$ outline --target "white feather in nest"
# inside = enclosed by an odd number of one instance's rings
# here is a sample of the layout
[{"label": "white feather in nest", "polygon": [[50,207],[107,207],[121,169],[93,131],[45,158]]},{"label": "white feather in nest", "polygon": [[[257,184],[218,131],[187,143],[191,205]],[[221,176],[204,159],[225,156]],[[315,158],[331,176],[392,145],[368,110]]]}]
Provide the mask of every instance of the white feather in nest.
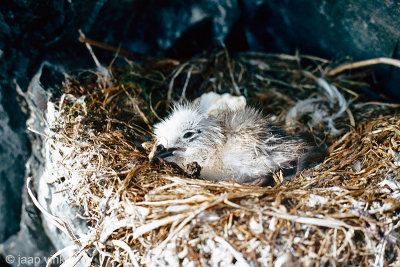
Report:
[{"label": "white feather in nest", "polygon": [[214,92],[210,92],[201,95],[200,97],[194,100],[194,104],[199,105],[199,109],[202,113],[206,113],[209,115],[213,114],[214,116],[222,110],[231,109],[233,110],[244,109],[246,105],[246,98],[243,96],[233,96],[227,93],[221,95]]},{"label": "white feather in nest", "polygon": [[[299,101],[287,112],[286,117],[286,124],[291,125],[295,124],[297,120],[305,115],[310,115],[311,119],[312,117],[311,124],[312,126],[316,126],[321,124],[326,125],[328,129],[331,136],[337,136],[343,131],[337,129],[335,125],[335,120],[341,116],[342,116],[348,107],[348,101],[344,97],[334,85],[330,84],[323,78],[319,78],[316,83],[324,90],[323,92],[325,97],[317,96],[317,97]],[[332,113],[336,108],[337,112]]]}]

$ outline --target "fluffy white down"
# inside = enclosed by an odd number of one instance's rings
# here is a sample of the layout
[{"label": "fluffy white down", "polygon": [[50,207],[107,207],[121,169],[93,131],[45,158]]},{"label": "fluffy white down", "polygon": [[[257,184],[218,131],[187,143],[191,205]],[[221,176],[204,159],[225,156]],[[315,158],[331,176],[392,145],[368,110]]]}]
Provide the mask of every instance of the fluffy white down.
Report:
[{"label": "fluffy white down", "polygon": [[154,133],[158,145],[162,145],[166,148],[176,149],[173,154],[163,159],[175,163],[183,169],[190,163],[197,162],[201,168],[200,177],[209,180],[233,180],[239,182],[252,182],[261,177],[269,175],[280,168],[292,168],[293,162],[297,162],[305,145],[300,139],[289,136],[273,127],[271,123],[256,110],[249,107],[237,110],[227,110],[208,115],[200,111],[199,106],[192,103],[175,105],[171,114],[162,121],[154,126]]}]

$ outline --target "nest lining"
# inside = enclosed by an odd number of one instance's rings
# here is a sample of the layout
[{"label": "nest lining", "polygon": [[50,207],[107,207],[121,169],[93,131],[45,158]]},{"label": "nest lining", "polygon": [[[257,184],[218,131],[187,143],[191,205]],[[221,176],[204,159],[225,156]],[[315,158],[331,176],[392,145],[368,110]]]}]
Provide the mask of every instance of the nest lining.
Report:
[{"label": "nest lining", "polygon": [[[91,224],[88,232],[74,238],[79,247],[73,259],[77,261],[82,254],[95,257],[90,264],[94,266],[118,265],[179,266],[213,266],[322,265],[399,265],[400,191],[399,171],[400,161],[400,120],[388,104],[370,103],[356,90],[367,83],[355,79],[356,74],[348,73],[338,76],[327,76],[333,62],[310,56],[294,55],[243,54],[233,59],[224,51],[207,58],[197,58],[177,65],[138,65],[131,62],[129,68],[112,70],[114,78],[91,73],[81,73],[69,78],[64,85],[65,93],[57,103],[48,103],[48,126],[46,148],[50,163],[47,167],[55,192],[62,192],[64,198],[81,210],[81,215]],[[151,141],[151,124],[164,114],[169,101],[197,97],[203,92],[212,90],[221,93],[244,94],[252,104],[263,106],[265,113],[274,114],[277,121],[284,121],[286,113],[300,101],[319,98],[318,106],[331,114],[338,113],[341,107],[320,90],[316,80],[323,76],[328,83],[335,86],[350,104],[333,122],[340,133],[333,134],[323,120],[316,124],[309,112],[298,119],[292,130],[306,130],[313,133],[317,142],[328,144],[328,154],[324,162],[273,188],[263,188],[229,182],[212,182],[189,178],[168,164],[149,162],[142,142]]]}]

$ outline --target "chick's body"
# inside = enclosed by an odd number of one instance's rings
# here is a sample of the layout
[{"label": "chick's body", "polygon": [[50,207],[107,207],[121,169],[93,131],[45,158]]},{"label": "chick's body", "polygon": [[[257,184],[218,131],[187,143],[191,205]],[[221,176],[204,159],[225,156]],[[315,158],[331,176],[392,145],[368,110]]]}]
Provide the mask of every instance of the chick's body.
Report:
[{"label": "chick's body", "polygon": [[258,111],[250,107],[237,110],[227,109],[213,115],[202,114],[196,105],[190,103],[176,106],[170,116],[155,126],[155,135],[157,139],[158,151],[158,156],[170,162],[174,162],[183,169],[192,162],[197,162],[201,168],[200,177],[209,180],[233,180],[237,182],[250,183],[269,176],[278,169],[287,170],[295,170],[298,166],[309,147],[305,141],[298,137],[289,135],[274,125]]}]

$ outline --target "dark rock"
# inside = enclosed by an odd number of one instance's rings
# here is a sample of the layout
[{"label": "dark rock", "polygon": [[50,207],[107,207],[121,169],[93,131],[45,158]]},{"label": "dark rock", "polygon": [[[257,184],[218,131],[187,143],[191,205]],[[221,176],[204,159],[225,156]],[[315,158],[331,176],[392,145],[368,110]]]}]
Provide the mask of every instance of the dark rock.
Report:
[{"label": "dark rock", "polygon": [[[249,49],[293,54],[297,48],[300,53],[310,54],[327,58],[341,58],[349,56],[356,60],[360,60],[378,57],[397,57],[395,49],[400,36],[400,8],[397,1],[379,1],[355,0],[349,1],[301,0],[297,1],[283,0],[264,1],[256,10],[250,2],[245,6],[249,11],[246,16],[245,24],[241,27],[245,29]],[[371,67],[377,71],[377,93],[390,94],[400,99],[400,93],[396,86],[400,81],[400,70],[389,66]]]},{"label": "dark rock", "polygon": [[[125,48],[138,52],[160,56],[167,50],[167,55],[179,58],[186,58],[203,51],[208,48],[216,41],[222,42],[239,16],[240,12],[238,4],[236,0],[229,1],[215,0],[193,0],[181,1],[167,0],[163,1],[153,0],[147,1],[110,1],[105,4],[92,28],[89,32],[89,36],[117,45],[120,41]],[[112,31],[103,29],[115,29]],[[123,6],[124,12],[121,11]]]},{"label": "dark rock", "polygon": [[[6,256],[12,256],[15,261],[12,266],[40,266],[45,265],[46,258],[55,253],[55,248],[45,232],[42,219],[41,214],[35,206],[27,193],[26,187],[23,187],[19,194],[22,198],[22,209],[21,220],[14,220],[11,225],[19,226],[19,232],[7,239],[2,245],[3,254]],[[28,91],[24,96],[27,102],[30,113],[31,128],[36,132],[44,132],[44,125],[42,119],[44,115],[51,92],[54,88],[50,86],[57,84],[61,84],[61,80],[56,81],[57,77],[61,79],[59,74],[51,64],[43,64],[38,74],[34,76],[29,86]],[[45,160],[42,154],[42,136],[38,136],[30,132],[29,137],[32,147],[32,152],[26,165],[25,177],[39,177],[44,171]],[[47,82],[42,81],[46,86],[47,91],[43,90],[41,77]],[[35,193],[35,183],[32,183],[31,187]],[[6,212],[14,211],[12,208]],[[21,163],[25,166],[25,160]],[[19,205],[17,209],[13,209],[20,211]]]},{"label": "dark rock", "polygon": [[[46,258],[48,258],[56,252],[52,244],[43,229],[40,213],[30,199],[25,189],[23,193],[23,201],[22,216],[20,224],[20,231],[8,239],[3,245],[3,252],[5,256],[12,256],[15,261],[11,266],[24,266],[28,267],[39,266],[44,266]],[[40,263],[39,265],[29,264],[29,260],[34,260]],[[18,263],[26,259],[27,264]]]},{"label": "dark rock", "polygon": [[0,257],[0,266],[6,267],[11,266],[7,263],[6,259],[1,256]]},{"label": "dark rock", "polygon": [[[57,250],[64,248],[72,242],[59,230],[54,226],[53,222],[39,212],[28,195],[25,187],[23,193],[23,199],[22,218],[20,224],[20,231],[2,244],[3,254],[7,256],[12,255],[16,261],[13,266],[40,266],[44,265],[46,260]],[[33,177],[33,181],[29,186],[40,203],[51,214],[55,216],[64,218],[68,216],[71,220],[74,233],[80,233],[75,229],[75,225],[86,229],[86,222],[76,218],[76,210],[72,208],[64,201],[51,205],[56,197],[61,197],[60,193],[53,195],[51,188],[46,179],[49,176],[44,174],[46,164],[44,143],[45,143],[43,135],[30,133],[29,137],[32,147],[32,153],[27,163],[26,176]],[[48,107],[46,102],[50,99],[53,92],[57,92],[57,87],[64,81],[64,77],[57,67],[48,63],[43,63],[39,71],[32,79],[28,87],[28,91],[24,95],[30,111],[30,116],[27,123],[30,129],[35,133],[45,133],[46,125],[44,118]],[[55,260],[61,262],[63,258],[58,258]]]},{"label": "dark rock", "polygon": [[2,242],[8,237],[17,231],[19,227],[18,223],[20,219],[20,213],[22,201],[21,196],[24,177],[25,162],[28,154],[28,149],[26,145],[26,141],[23,124],[25,124],[25,119],[18,108],[14,112],[15,106],[18,107],[15,95],[0,90],[0,179],[0,242]]},{"label": "dark rock", "polygon": [[335,1],[329,1],[321,0],[317,1],[307,0],[292,1],[288,0],[265,1],[259,8],[250,23],[248,29],[267,50],[278,52],[293,53],[297,47],[303,53],[321,55],[328,58],[340,56],[351,56],[358,59],[363,59],[382,56],[391,57],[400,34],[400,10],[398,4],[394,1],[375,1],[357,0],[347,1],[343,0]]}]

